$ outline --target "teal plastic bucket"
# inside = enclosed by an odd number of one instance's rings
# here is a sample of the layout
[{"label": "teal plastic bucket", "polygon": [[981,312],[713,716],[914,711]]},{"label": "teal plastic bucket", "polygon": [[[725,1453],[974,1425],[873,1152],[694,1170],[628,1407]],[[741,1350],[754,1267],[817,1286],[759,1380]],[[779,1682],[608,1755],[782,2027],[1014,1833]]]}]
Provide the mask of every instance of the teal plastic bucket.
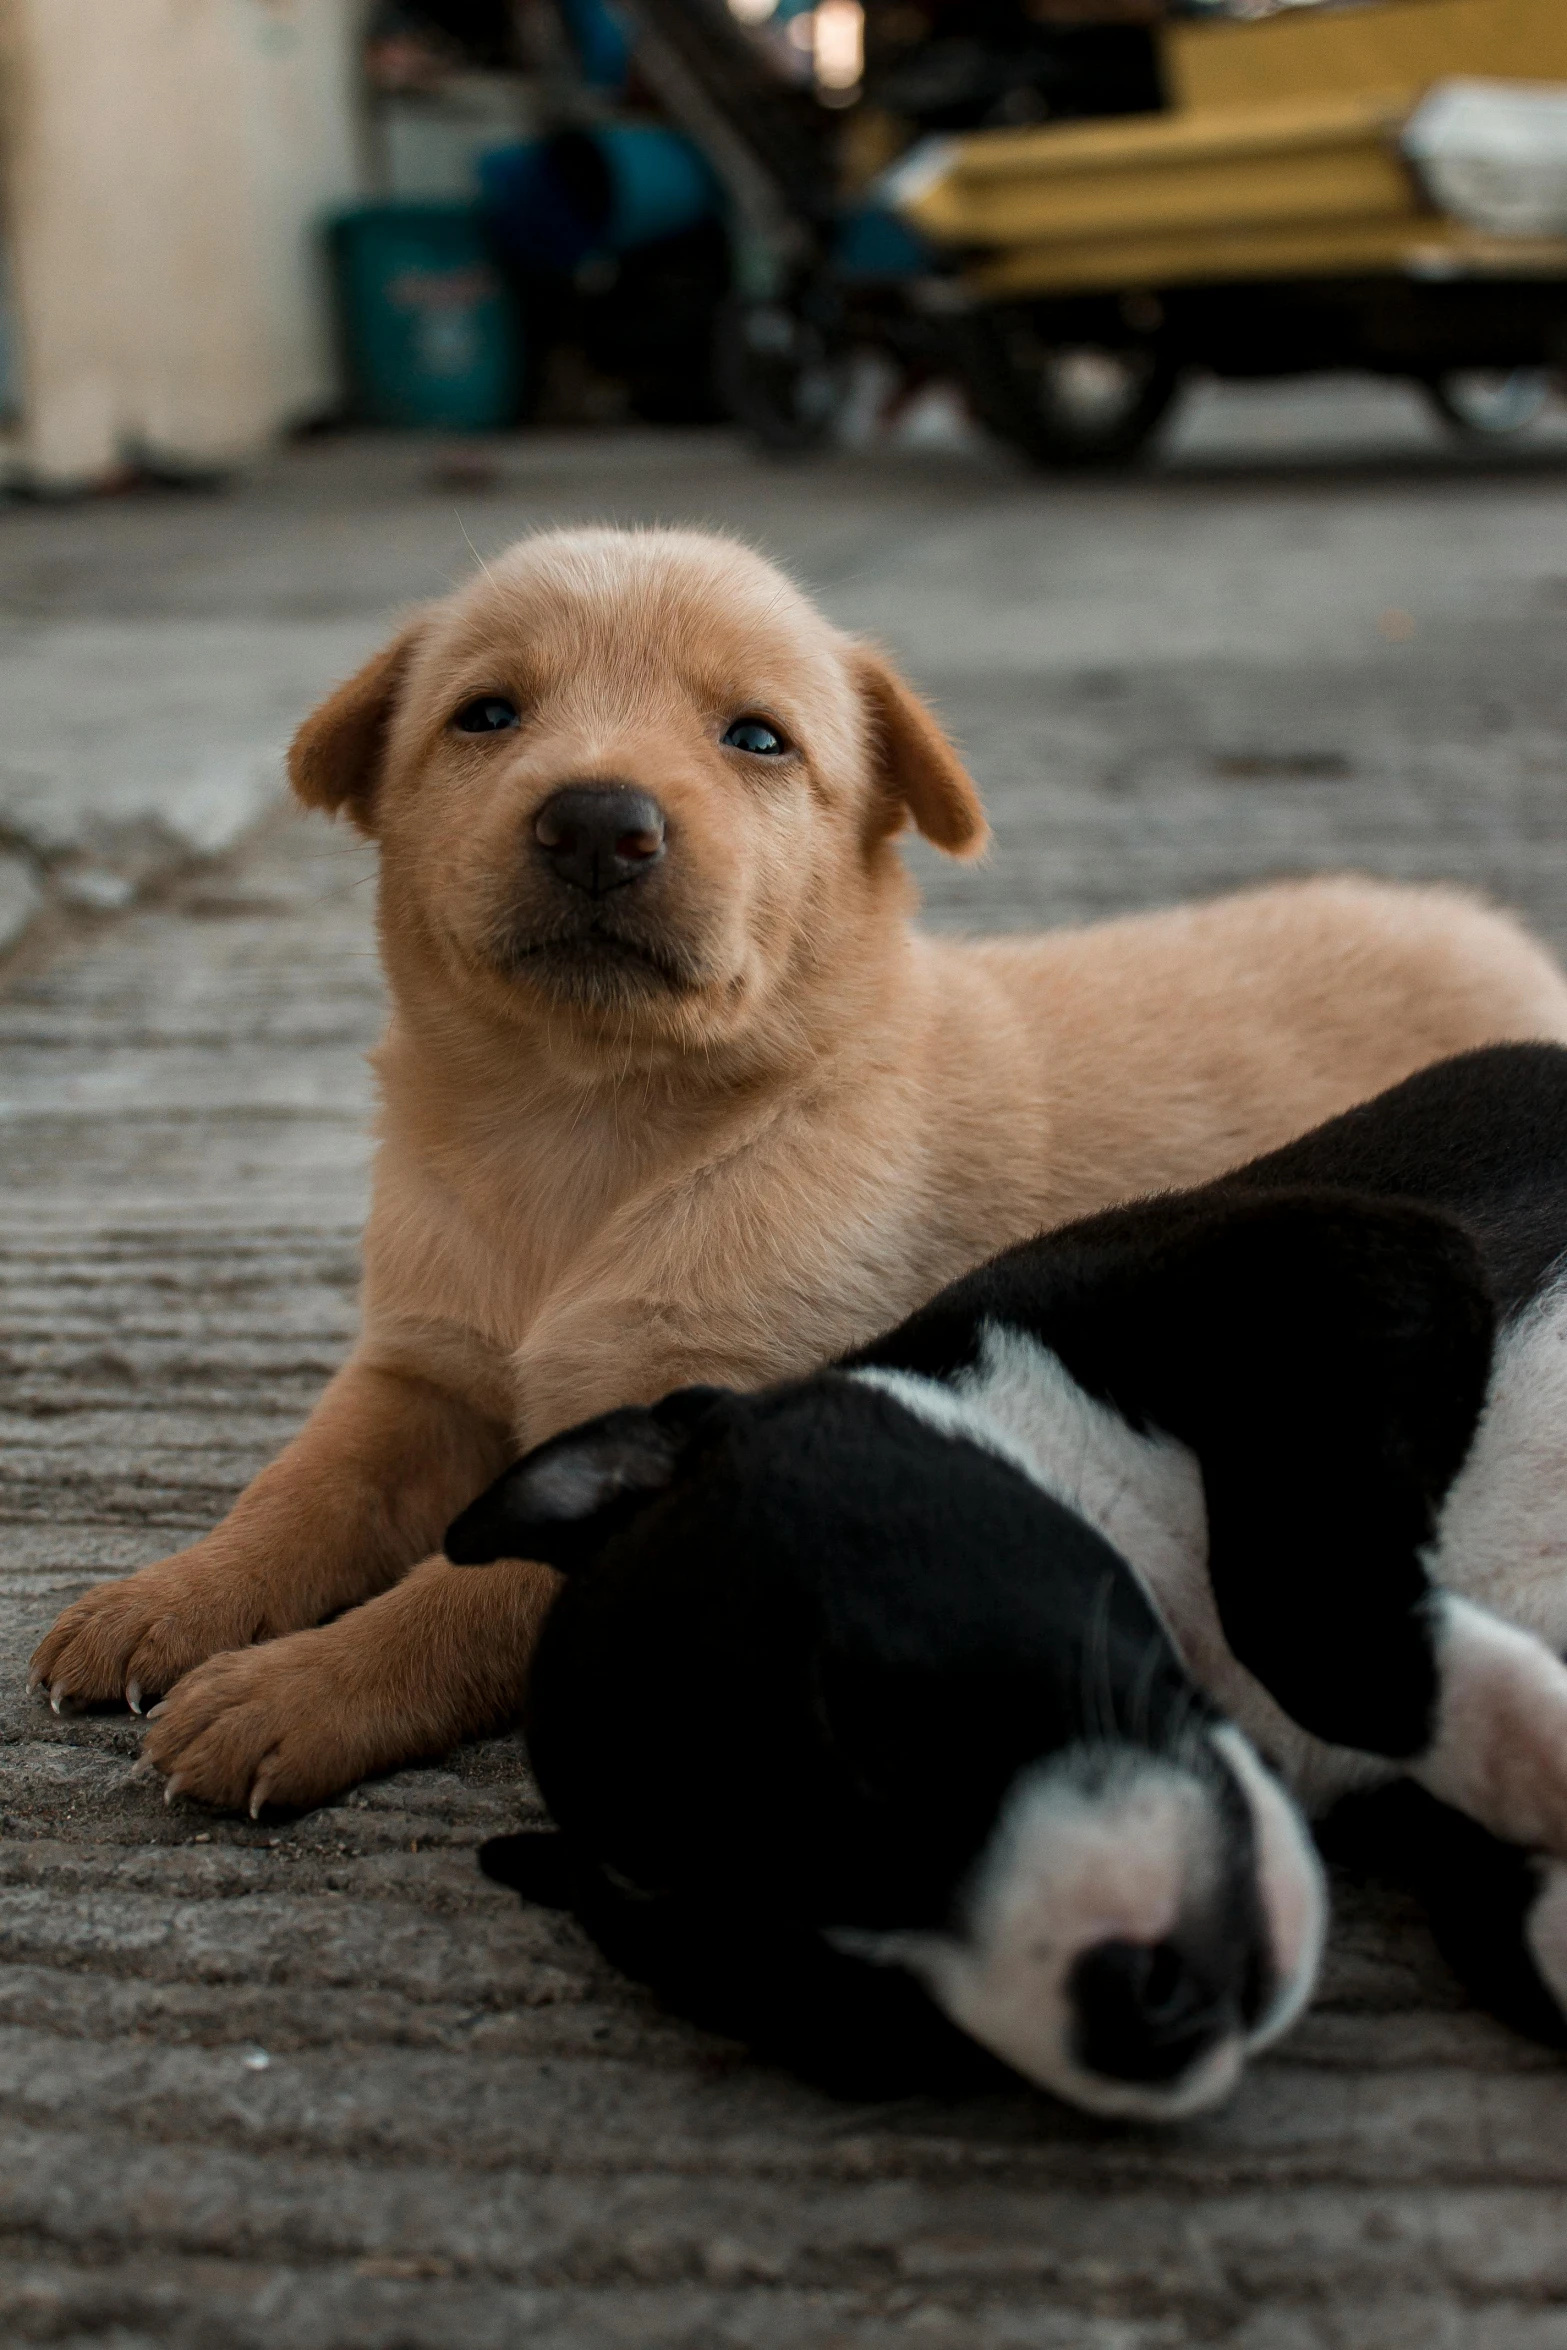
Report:
[{"label": "teal plastic bucket", "polygon": [[522,399],[522,340],[515,302],[490,253],[480,208],[472,203],[396,202],[359,207],[334,219],[330,231],[342,341],[357,417],[379,425],[466,431],[494,430],[517,421]]}]

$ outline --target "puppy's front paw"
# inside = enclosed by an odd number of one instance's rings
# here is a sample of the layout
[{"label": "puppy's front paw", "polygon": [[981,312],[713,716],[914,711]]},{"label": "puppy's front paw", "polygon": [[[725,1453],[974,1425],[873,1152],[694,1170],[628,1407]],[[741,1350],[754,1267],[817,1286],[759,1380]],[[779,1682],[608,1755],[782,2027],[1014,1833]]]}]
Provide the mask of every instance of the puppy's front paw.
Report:
[{"label": "puppy's front paw", "polygon": [[368,1731],[379,1716],[356,1702],[362,1695],[340,1624],[271,1641],[262,1647],[216,1656],[187,1676],[153,1713],[142,1758],[166,1776],[168,1798],[181,1794],[225,1810],[246,1810],[255,1818],[267,1803],[299,1809],[321,1803],[375,1769],[403,1758],[394,1734],[384,1754]]},{"label": "puppy's front paw", "polygon": [[67,1701],[79,1704],[125,1699],[137,1712],[209,1657],[265,1637],[264,1611],[254,1579],[192,1552],[157,1563],[121,1580],[101,1584],[64,1610],[30,1661],[29,1688],[45,1687],[57,1713]]},{"label": "puppy's front paw", "polygon": [[1540,1639],[1470,1603],[1447,1595],[1442,1602],[1442,1634],[1438,1652],[1440,1691],[1436,1737],[1412,1774],[1435,1795],[1458,1808],[1508,1842],[1567,1857],[1567,1667]]}]

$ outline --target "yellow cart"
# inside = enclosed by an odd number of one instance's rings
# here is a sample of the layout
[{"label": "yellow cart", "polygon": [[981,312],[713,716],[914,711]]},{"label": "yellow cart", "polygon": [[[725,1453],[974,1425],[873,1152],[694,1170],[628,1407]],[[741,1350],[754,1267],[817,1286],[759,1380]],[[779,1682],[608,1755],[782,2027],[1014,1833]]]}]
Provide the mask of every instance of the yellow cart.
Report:
[{"label": "yellow cart", "polygon": [[1191,368],[1247,379],[1350,367],[1419,381],[1454,425],[1473,433],[1511,429],[1535,411],[1567,353],[1567,0],[1320,0],[1256,22],[1169,22],[1161,32],[1167,112],[925,141],[886,175],[884,198],[957,268],[968,374],[987,421],[1044,463],[1124,462],[1146,442]]}]

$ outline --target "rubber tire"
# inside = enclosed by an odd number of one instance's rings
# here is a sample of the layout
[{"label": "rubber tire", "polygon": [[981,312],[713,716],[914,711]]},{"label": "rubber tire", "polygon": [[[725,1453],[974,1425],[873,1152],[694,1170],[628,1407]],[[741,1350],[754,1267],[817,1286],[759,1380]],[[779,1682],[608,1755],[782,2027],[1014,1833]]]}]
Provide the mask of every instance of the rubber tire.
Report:
[{"label": "rubber tire", "polygon": [[1511,376],[1538,380],[1541,391],[1540,403],[1516,420],[1495,426],[1479,421],[1465,410],[1453,386],[1455,378],[1469,372],[1460,370],[1419,379],[1419,387],[1442,422],[1461,440],[1482,445],[1498,445],[1528,430],[1541,413],[1551,387],[1551,375],[1547,369],[1523,368],[1508,371]]},{"label": "rubber tire", "polygon": [[1039,466],[1054,469],[1116,468],[1130,465],[1140,457],[1180,391],[1184,371],[1175,359],[1152,344],[1138,350],[1146,369],[1133,397],[1117,415],[1088,432],[1063,409],[1042,398],[1039,377],[1019,362],[1018,330],[1033,331],[1026,312],[993,308],[972,313],[963,325],[962,346],[970,392],[983,422]]}]

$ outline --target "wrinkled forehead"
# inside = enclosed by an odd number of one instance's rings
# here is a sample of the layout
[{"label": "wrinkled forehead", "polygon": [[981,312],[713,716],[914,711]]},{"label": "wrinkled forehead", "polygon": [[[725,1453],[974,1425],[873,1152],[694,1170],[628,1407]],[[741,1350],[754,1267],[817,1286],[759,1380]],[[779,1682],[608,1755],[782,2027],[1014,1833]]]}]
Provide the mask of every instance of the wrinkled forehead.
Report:
[{"label": "wrinkled forehead", "polygon": [[603,531],[551,533],[517,543],[444,609],[427,651],[448,677],[455,666],[475,675],[484,669],[542,699],[555,690],[583,687],[621,699],[632,693],[656,701],[672,692],[723,708],[737,699],[814,706],[816,715],[847,717],[853,705],[841,638],[784,575],[747,548],[694,533]]}]

